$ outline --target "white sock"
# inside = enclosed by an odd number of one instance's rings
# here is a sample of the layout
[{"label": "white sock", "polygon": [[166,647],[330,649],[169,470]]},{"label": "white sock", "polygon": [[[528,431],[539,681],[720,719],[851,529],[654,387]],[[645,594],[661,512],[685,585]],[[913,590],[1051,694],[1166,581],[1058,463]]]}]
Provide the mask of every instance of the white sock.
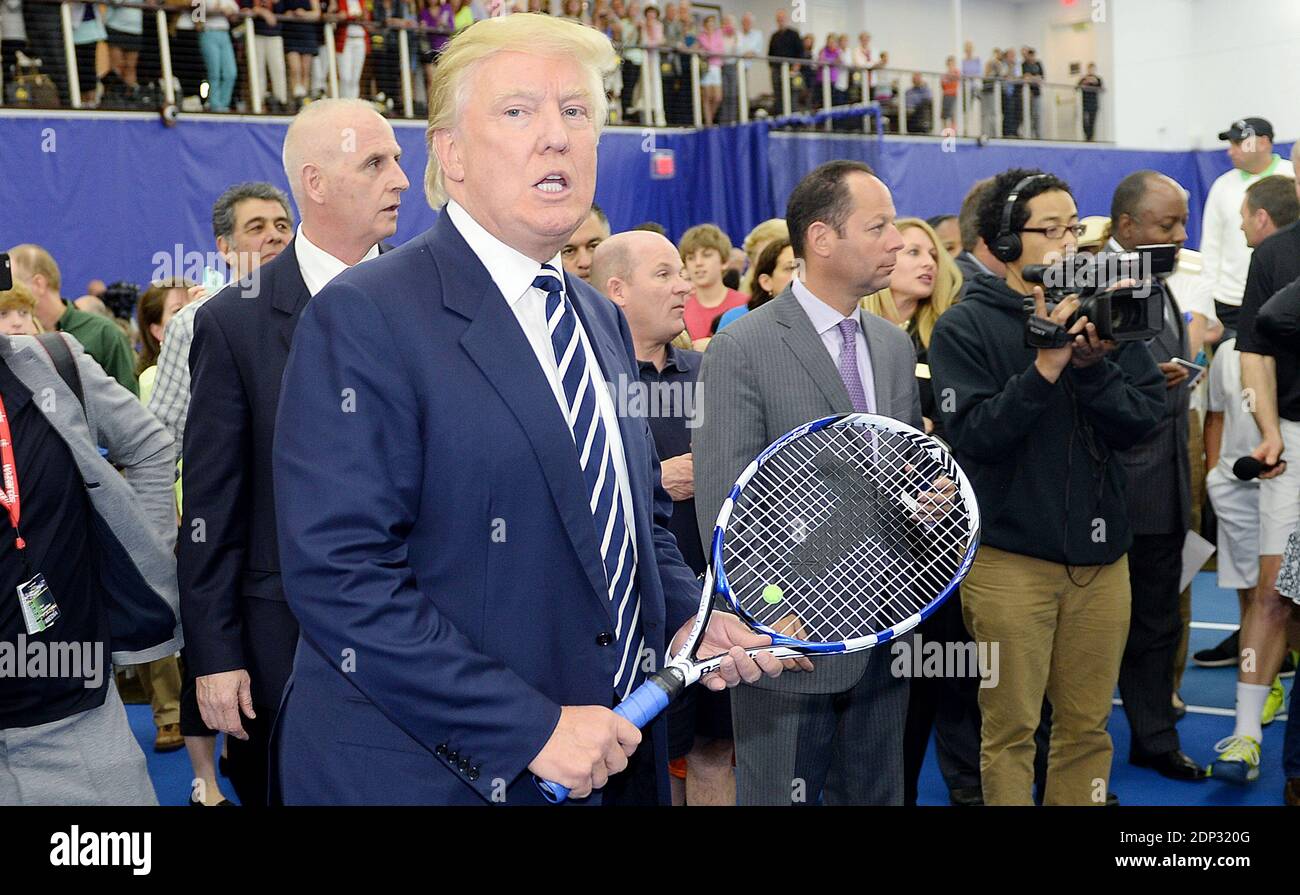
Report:
[{"label": "white sock", "polygon": [[1236,722],[1234,734],[1252,737],[1257,742],[1262,741],[1261,713],[1270,689],[1270,685],[1255,685],[1238,681],[1237,685],[1236,706]]}]

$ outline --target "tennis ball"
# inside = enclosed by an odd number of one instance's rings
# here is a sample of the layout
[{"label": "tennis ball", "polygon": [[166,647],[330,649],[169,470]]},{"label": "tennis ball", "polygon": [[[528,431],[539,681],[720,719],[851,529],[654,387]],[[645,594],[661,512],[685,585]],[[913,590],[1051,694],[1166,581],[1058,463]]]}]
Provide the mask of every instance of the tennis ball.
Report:
[{"label": "tennis ball", "polygon": [[775,604],[780,602],[783,597],[783,592],[782,588],[775,584],[769,584],[762,590],[762,599],[769,604]]}]

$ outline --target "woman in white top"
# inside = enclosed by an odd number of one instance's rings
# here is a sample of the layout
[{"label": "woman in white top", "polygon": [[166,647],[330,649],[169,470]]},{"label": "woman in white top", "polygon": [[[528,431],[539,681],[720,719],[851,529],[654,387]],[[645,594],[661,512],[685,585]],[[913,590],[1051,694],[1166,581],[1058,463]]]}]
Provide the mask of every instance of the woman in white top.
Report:
[{"label": "woman in white top", "polygon": [[75,46],[76,66],[83,109],[96,106],[98,88],[98,73],[96,63],[96,54],[98,43],[107,39],[106,31],[97,4],[72,3],[70,11],[73,24],[73,41]]},{"label": "woman in white top", "polygon": [[663,86],[663,72],[664,62],[661,58],[659,48],[665,40],[665,30],[658,7],[652,3],[647,3],[644,12],[644,18],[641,28],[641,43],[646,47],[643,70],[645,77],[642,89],[643,93],[643,107],[650,109],[649,115],[643,114],[643,121],[648,124],[652,118],[654,126],[661,127],[665,126]]},{"label": "woman in white top", "polygon": [[340,16],[341,20],[336,29],[336,50],[339,54],[337,62],[340,96],[344,98],[359,98],[362,74],[369,41],[364,27],[359,23],[367,18],[362,0],[331,0],[330,10]]},{"label": "woman in white top", "polygon": [[858,39],[858,44],[853,47],[849,57],[849,63],[852,68],[851,79],[856,88],[853,92],[853,101],[860,102],[869,102],[874,96],[871,86],[870,69],[874,61],[874,56],[870,45],[871,37],[870,32],[859,32]]},{"label": "woman in white top", "polygon": [[16,55],[17,51],[26,49],[27,37],[24,19],[22,13],[22,0],[0,0],[0,71],[6,81],[14,76],[13,67],[16,63]]}]

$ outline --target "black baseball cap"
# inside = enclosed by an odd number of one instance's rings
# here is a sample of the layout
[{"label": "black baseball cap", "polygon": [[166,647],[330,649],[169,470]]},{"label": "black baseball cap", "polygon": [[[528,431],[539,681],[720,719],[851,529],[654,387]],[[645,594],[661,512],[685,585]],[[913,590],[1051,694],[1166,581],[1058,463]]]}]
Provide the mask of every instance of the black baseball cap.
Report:
[{"label": "black baseball cap", "polygon": [[1250,117],[1234,121],[1228,129],[1218,134],[1218,139],[1234,142],[1239,142],[1250,136],[1274,138],[1274,132],[1271,123],[1265,119],[1256,117]]}]

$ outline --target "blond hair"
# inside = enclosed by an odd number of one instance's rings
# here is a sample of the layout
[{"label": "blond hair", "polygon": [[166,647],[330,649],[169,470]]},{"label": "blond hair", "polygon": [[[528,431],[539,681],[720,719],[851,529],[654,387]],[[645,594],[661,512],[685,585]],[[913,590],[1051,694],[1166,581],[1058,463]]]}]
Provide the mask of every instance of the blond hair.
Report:
[{"label": "blond hair", "polygon": [[469,97],[472,75],[482,62],[501,52],[522,52],[531,55],[575,60],[586,72],[596,135],[598,139],[608,117],[608,103],[603,82],[606,73],[613,71],[618,59],[610,41],[599,31],[564,19],[536,13],[516,13],[511,15],[482,19],[454,36],[438,59],[429,93],[429,119],[426,135],[428,159],[424,182],[426,197],[432,209],[439,209],[448,201],[443,170],[433,144],[435,133],[456,128]]},{"label": "blond hair", "polygon": [[864,298],[861,303],[864,310],[907,328],[908,332],[917,334],[923,347],[928,350],[931,336],[936,322],[941,315],[959,300],[963,281],[962,274],[934,231],[924,220],[913,218],[902,218],[895,223],[900,232],[910,229],[920,229],[924,231],[937,252],[937,269],[933,291],[929,299],[919,302],[916,311],[909,321],[904,321],[900,318],[890,289],[886,288]]},{"label": "blond hair", "polygon": [[10,290],[0,291],[0,312],[15,310],[26,310],[34,316],[36,308],[36,299],[22,282],[15,280]]},{"label": "blond hair", "polygon": [[739,290],[747,295],[751,293],[754,270],[762,249],[775,240],[789,240],[789,228],[784,218],[773,218],[764,221],[754,227],[744,239],[742,247],[749,260],[748,266],[740,281]]},{"label": "blond hair", "polygon": [[683,235],[678,247],[681,258],[685,262],[696,252],[701,250],[710,249],[717,251],[723,263],[726,263],[732,250],[731,242],[725,233],[717,226],[713,224],[701,224],[689,228]]},{"label": "blond hair", "polygon": [[49,289],[56,294],[61,290],[61,277],[59,269],[52,257],[43,247],[33,244],[20,244],[10,250],[13,274],[16,281],[20,279],[26,284],[37,274],[45,277]]}]

